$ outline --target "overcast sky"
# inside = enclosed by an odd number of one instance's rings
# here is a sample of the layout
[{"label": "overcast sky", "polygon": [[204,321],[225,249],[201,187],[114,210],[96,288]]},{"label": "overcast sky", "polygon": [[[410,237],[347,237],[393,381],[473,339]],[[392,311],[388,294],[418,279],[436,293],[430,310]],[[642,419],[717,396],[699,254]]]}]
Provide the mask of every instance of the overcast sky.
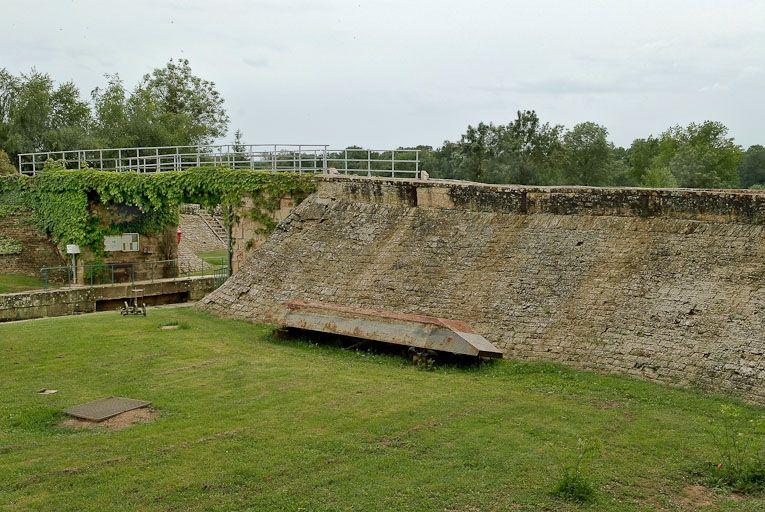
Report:
[{"label": "overcast sky", "polygon": [[468,125],[481,121],[507,123],[518,109],[535,109],[544,121],[569,125],[588,120],[608,126],[613,142],[625,146],[635,138],[659,133],[672,124],[712,119],[724,122],[742,146],[765,142],[765,0],[592,0],[481,1],[427,0],[328,1],[324,0],[212,1],[2,0],[0,39],[0,66],[16,73],[36,67],[60,81],[74,80],[85,94],[103,82],[103,74],[118,72],[130,88],[147,72],[174,57],[188,58],[195,73],[218,84],[231,117],[230,141],[236,128],[241,128],[248,143],[315,143],[383,148],[420,144],[438,145],[445,139],[456,140]]}]

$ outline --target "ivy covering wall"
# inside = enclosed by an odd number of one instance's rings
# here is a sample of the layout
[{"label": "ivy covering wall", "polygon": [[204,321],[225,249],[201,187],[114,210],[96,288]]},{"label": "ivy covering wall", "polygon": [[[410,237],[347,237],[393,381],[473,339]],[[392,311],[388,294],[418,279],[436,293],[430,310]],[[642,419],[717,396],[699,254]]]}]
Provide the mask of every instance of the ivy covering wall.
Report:
[{"label": "ivy covering wall", "polygon": [[0,233],[0,256],[20,254],[23,248],[22,244],[17,240],[11,237],[5,236]]},{"label": "ivy covering wall", "polygon": [[[202,167],[184,171],[152,174],[127,172],[123,173],[88,170],[69,171],[52,167],[32,177],[18,175],[0,178],[0,217],[22,210],[31,212],[35,224],[61,248],[67,244],[77,244],[90,249],[95,254],[103,253],[103,236],[124,232],[138,232],[144,234],[155,234],[170,226],[177,225],[179,220],[179,206],[184,203],[197,203],[209,208],[220,205],[225,208],[239,206],[245,197],[251,197],[253,204],[252,217],[270,229],[274,224],[269,214],[278,208],[280,199],[289,194],[297,203],[316,189],[312,176],[289,173],[258,172],[211,167]],[[139,214],[130,216],[128,221],[104,225],[93,212],[93,205],[132,207]]]}]

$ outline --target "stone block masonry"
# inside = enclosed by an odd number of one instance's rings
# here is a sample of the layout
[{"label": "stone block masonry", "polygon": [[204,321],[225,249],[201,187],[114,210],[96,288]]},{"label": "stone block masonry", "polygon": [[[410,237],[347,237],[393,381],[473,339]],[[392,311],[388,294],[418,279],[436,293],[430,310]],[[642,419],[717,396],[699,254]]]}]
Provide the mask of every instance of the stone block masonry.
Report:
[{"label": "stone block masonry", "polygon": [[321,181],[317,192],[298,206],[248,259],[239,272],[198,306],[223,316],[275,323],[284,313],[283,303],[296,299],[418,313],[466,321],[513,359],[561,362],[577,368],[629,375],[657,382],[733,394],[758,403],[765,401],[765,193],[743,191],[722,191],[519,187],[440,182],[330,178]]},{"label": "stone block masonry", "polygon": [[66,263],[52,242],[36,228],[30,215],[25,212],[18,212],[5,216],[0,216],[0,235],[18,241],[21,246],[21,251],[16,254],[0,254],[0,273],[18,274],[40,277],[40,267],[50,266],[65,265]]},{"label": "stone block masonry", "polygon": [[[133,296],[133,286],[129,284],[108,284],[89,287],[76,287],[48,290],[39,290],[0,295],[0,322],[23,320],[120,309],[125,301]],[[135,285],[143,289],[145,303],[150,306],[155,305],[177,303],[198,300],[217,286],[217,280],[210,276],[196,276],[187,278],[169,279],[160,279],[150,282],[140,282]]]}]

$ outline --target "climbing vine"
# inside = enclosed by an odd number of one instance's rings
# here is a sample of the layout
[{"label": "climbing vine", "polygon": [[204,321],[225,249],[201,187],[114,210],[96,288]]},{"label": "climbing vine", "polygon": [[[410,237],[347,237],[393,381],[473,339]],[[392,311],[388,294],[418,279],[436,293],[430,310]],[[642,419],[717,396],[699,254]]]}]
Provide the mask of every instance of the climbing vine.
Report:
[{"label": "climbing vine", "polygon": [[0,255],[13,255],[21,253],[23,248],[21,243],[17,240],[11,237],[0,235]]},{"label": "climbing vine", "polygon": [[[36,225],[61,247],[66,244],[77,244],[89,248],[97,255],[103,252],[103,235],[133,231],[149,234],[159,233],[168,226],[177,225],[179,218],[179,206],[184,203],[198,203],[209,209],[219,204],[225,209],[238,207],[247,196],[253,202],[252,213],[253,219],[270,229],[274,226],[269,214],[279,207],[279,200],[288,194],[298,203],[316,188],[312,176],[287,173],[258,172],[212,167],[202,167],[184,171],[150,174],[128,172],[124,173],[89,170],[68,171],[52,165],[34,177],[16,176],[0,179],[0,218],[21,209],[31,211]],[[128,212],[116,222],[106,222],[96,213],[94,204],[124,209]]]}]

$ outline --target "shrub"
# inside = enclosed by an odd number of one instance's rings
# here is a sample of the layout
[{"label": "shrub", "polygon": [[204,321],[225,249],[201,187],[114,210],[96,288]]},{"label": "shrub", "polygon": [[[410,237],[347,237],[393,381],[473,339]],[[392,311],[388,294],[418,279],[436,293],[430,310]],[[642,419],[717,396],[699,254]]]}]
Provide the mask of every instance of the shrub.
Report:
[{"label": "shrub", "polygon": [[592,483],[581,474],[567,470],[552,493],[556,496],[567,501],[581,503],[592,502],[595,498],[595,489]]},{"label": "shrub", "polygon": [[553,495],[563,500],[578,503],[586,503],[594,501],[596,497],[596,489],[594,485],[585,474],[586,466],[588,462],[598,449],[598,444],[593,441],[585,441],[578,438],[578,452],[577,457],[574,463],[565,469],[562,477],[553,491]]},{"label": "shrub", "polygon": [[1,235],[0,236],[0,255],[15,255],[21,253],[23,247],[21,243],[17,240],[13,238]]},{"label": "shrub", "polygon": [[727,487],[745,493],[765,491],[765,445],[762,418],[758,421],[751,419],[745,422],[741,416],[741,410],[735,406],[723,405],[720,410],[720,416],[713,421],[712,434],[719,451],[718,460],[708,464],[705,470],[708,485],[719,487]]},{"label": "shrub", "polygon": [[0,176],[18,174],[18,171],[15,167],[11,162],[9,157],[4,150],[0,149]]}]

